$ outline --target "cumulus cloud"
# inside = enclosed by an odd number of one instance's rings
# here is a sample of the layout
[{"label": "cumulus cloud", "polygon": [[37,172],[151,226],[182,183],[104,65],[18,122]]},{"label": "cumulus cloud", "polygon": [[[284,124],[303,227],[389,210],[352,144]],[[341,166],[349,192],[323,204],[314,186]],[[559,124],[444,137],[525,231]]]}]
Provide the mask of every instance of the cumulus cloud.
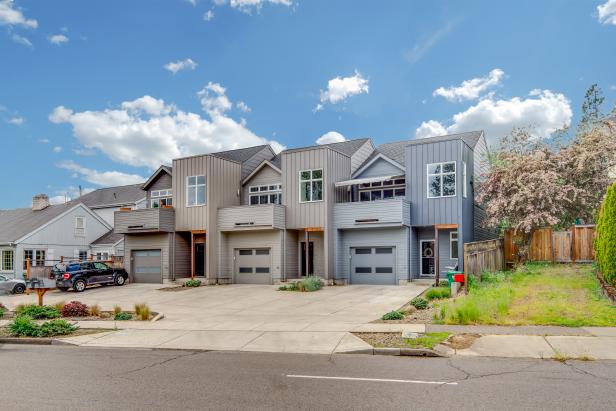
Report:
[{"label": "cumulus cloud", "polygon": [[477,99],[480,95],[490,88],[500,84],[505,74],[503,70],[496,68],[489,72],[487,76],[475,78],[463,81],[460,86],[442,87],[440,87],[433,92],[433,96],[440,96],[449,101],[461,101]]},{"label": "cumulus cloud", "polygon": [[203,19],[205,21],[211,21],[214,17],[214,12],[212,10],[208,10],[205,14],[204,12]]},{"label": "cumulus cloud", "polygon": [[616,25],[616,0],[608,0],[607,2],[601,5],[597,6],[598,15],[598,19],[600,23],[605,24],[609,24]]},{"label": "cumulus cloud", "polygon": [[15,33],[12,34],[11,38],[15,43],[19,44],[32,48],[33,46],[32,42],[27,38],[23,36],[21,36]]},{"label": "cumulus cloud", "polygon": [[53,147],[52,151],[55,153],[59,153],[63,151],[63,150],[61,146],[57,146]]},{"label": "cumulus cloud", "polygon": [[247,14],[251,14],[255,9],[258,13],[264,4],[282,5],[288,7],[293,4],[293,0],[214,0],[214,5],[221,6],[227,4],[231,7]]},{"label": "cumulus cloud", "polygon": [[140,183],[146,180],[145,178],[139,175],[126,173],[115,171],[109,171],[101,172],[81,166],[71,160],[62,162],[57,165],[58,167],[74,172],[73,176],[82,178],[86,181],[101,186],[114,186],[134,184]]},{"label": "cumulus cloud", "polygon": [[21,26],[27,28],[38,28],[38,23],[36,19],[30,19],[26,18],[20,9],[15,8],[14,1],[12,0],[0,0],[0,25],[17,26]]},{"label": "cumulus cloud", "polygon": [[25,119],[23,117],[19,116],[12,116],[8,121],[8,123],[15,125],[22,125],[25,121]]},{"label": "cumulus cloud", "polygon": [[56,107],[48,117],[54,123],[69,123],[77,140],[86,150],[97,150],[108,156],[111,160],[138,167],[144,166],[155,169],[162,164],[169,164],[173,158],[212,152],[235,149],[262,144],[271,144],[275,151],[283,150],[283,146],[275,141],[268,140],[257,135],[248,128],[245,121],[236,121],[225,113],[233,106],[227,97],[225,88],[219,84],[210,82],[198,94],[206,116],[180,110],[173,105],[147,95],[132,101],[123,102],[118,108],[77,112],[63,106]]},{"label": "cumulus cloud", "polygon": [[335,104],[346,101],[347,98],[356,95],[369,92],[369,81],[363,77],[357,70],[354,75],[347,77],[337,77],[328,81],[328,86],[326,90],[320,90],[320,103],[316,106],[315,111],[323,110],[325,104]]},{"label": "cumulus cloud", "polygon": [[236,104],[236,108],[241,111],[245,113],[251,112],[251,108],[244,102],[242,101],[238,101]]},{"label": "cumulus cloud", "polygon": [[51,44],[58,45],[63,45],[61,44],[66,43],[70,40],[69,39],[66,35],[62,34],[56,34],[48,37],[48,39]]},{"label": "cumulus cloud", "polygon": [[180,71],[187,70],[194,70],[198,64],[188,57],[187,59],[175,61],[176,62],[170,62],[162,66],[167,70],[175,74]]},{"label": "cumulus cloud", "polygon": [[341,134],[335,131],[329,131],[317,139],[316,142],[317,145],[321,145],[341,142],[346,141],[346,138]]},{"label": "cumulus cloud", "polygon": [[446,126],[439,122],[434,120],[422,123],[416,131],[416,138],[423,138],[438,135],[456,133],[477,130],[484,130],[490,143],[495,143],[515,127],[532,127],[534,134],[539,138],[549,138],[554,131],[565,126],[569,126],[573,115],[570,102],[565,95],[547,90],[536,90],[531,91],[527,98],[496,99],[491,96],[480,101],[466,110],[452,116],[451,125]]}]

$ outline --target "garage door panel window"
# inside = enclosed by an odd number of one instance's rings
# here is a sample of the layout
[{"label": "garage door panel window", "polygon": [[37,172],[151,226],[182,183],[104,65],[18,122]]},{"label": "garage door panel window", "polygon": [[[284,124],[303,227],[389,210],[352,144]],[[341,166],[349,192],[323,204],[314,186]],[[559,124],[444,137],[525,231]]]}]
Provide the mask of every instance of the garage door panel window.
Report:
[{"label": "garage door panel window", "polygon": [[247,250],[239,250],[239,255],[244,255],[242,256],[249,255],[253,255],[253,250],[251,249]]},{"label": "garage door panel window", "polygon": [[391,248],[376,248],[375,250],[375,254],[391,254],[393,253],[393,249]]},{"label": "garage door panel window", "polygon": [[375,267],[375,273],[385,273],[389,274],[393,273],[393,267]]},{"label": "garage door panel window", "polygon": [[161,272],[160,267],[137,266],[135,269],[135,273],[140,274],[160,274]]},{"label": "garage door panel window", "polygon": [[239,267],[239,272],[243,274],[249,273],[253,273],[253,268],[251,267]]},{"label": "garage door panel window", "polygon": [[268,255],[270,254],[270,250],[268,249],[258,249],[256,250],[255,251],[255,255]]},{"label": "garage door panel window", "polygon": [[270,268],[268,267],[255,267],[255,273],[270,273]]},{"label": "garage door panel window", "polygon": [[355,273],[362,274],[367,274],[372,273],[372,267],[355,267]]},{"label": "garage door panel window", "polygon": [[356,248],[355,250],[355,254],[361,255],[370,254],[372,253],[372,249],[370,248]]}]

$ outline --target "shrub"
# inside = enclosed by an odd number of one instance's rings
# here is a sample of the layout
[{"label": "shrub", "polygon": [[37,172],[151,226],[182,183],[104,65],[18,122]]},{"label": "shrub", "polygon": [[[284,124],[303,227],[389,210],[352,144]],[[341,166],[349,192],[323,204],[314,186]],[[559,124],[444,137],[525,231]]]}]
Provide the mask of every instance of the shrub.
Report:
[{"label": "shrub", "polygon": [[596,232],[596,236],[594,244],[597,264],[602,275],[608,283],[616,284],[616,247],[613,246],[616,244],[616,182],[608,188],[604,201],[601,206],[597,222]]},{"label": "shrub", "polygon": [[4,315],[6,311],[8,311],[6,307],[1,303],[0,304],[0,317],[1,319]]},{"label": "shrub", "polygon": [[116,315],[122,312],[122,310],[121,306],[117,305],[114,305],[113,312],[114,315]]},{"label": "shrub", "polygon": [[411,306],[412,305],[419,310],[423,310],[427,308],[428,306],[428,301],[425,299],[421,297],[416,297],[410,301]]},{"label": "shrub", "polygon": [[114,315],[114,320],[119,321],[123,321],[130,320],[132,319],[132,315],[130,313],[126,312],[120,312]]},{"label": "shrub", "polygon": [[440,287],[436,288],[430,288],[425,294],[425,298],[430,301],[430,300],[437,299],[450,298],[451,294],[451,292],[449,288],[443,287]]},{"label": "shrub", "polygon": [[90,307],[90,315],[94,317],[100,317],[101,313],[101,310],[99,305],[95,304]]},{"label": "shrub", "polygon": [[51,319],[60,317],[61,313],[55,308],[50,306],[40,306],[33,304],[26,305],[19,305],[16,310],[16,314],[19,316],[28,316],[33,319]]},{"label": "shrub", "polygon": [[150,319],[151,315],[151,311],[149,307],[144,303],[140,304],[135,304],[135,313],[138,318],[143,321],[146,321]]},{"label": "shrub", "polygon": [[67,317],[85,317],[89,315],[89,307],[85,304],[78,301],[72,301],[65,305],[62,310],[62,316]]},{"label": "shrub", "polygon": [[190,279],[185,282],[185,286],[188,287],[199,287],[201,284],[201,280],[197,279]]},{"label": "shrub", "polygon": [[404,314],[398,311],[390,311],[382,316],[382,320],[400,320],[404,319]]},{"label": "shrub", "polygon": [[61,301],[57,302],[52,305],[58,312],[62,312],[62,310],[66,303],[65,301]]},{"label": "shrub", "polygon": [[309,276],[301,281],[301,282],[304,286],[304,291],[311,292],[316,291],[322,288],[323,286],[323,282],[319,277],[315,276]]},{"label": "shrub", "polygon": [[278,289],[278,290],[283,291],[296,291],[298,290],[298,286],[296,282],[291,282],[285,285],[281,285]]},{"label": "shrub", "polygon": [[8,326],[9,333],[14,336],[27,336],[34,337],[38,336],[39,332],[39,327],[33,320],[30,316],[24,315],[20,315],[11,323]]},{"label": "shrub", "polygon": [[70,334],[76,330],[76,327],[71,324],[65,320],[61,319],[57,319],[44,322],[39,328],[38,336],[43,337],[50,337],[60,335],[65,335]]}]

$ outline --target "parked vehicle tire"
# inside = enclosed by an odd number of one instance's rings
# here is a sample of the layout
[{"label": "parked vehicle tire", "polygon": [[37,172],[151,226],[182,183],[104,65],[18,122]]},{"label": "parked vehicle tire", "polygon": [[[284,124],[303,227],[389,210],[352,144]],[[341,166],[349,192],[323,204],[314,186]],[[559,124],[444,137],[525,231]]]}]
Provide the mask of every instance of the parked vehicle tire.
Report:
[{"label": "parked vehicle tire", "polygon": [[25,291],[26,287],[22,284],[16,284],[12,292],[15,294],[23,294]]},{"label": "parked vehicle tire", "polygon": [[85,280],[81,279],[77,279],[73,284],[73,289],[77,292],[82,292],[84,291],[86,287],[86,283]]},{"label": "parked vehicle tire", "polygon": [[114,284],[117,286],[121,286],[125,285],[125,278],[121,275],[117,275],[114,281]]},{"label": "parked vehicle tire", "polygon": [[69,288],[67,287],[58,287],[58,289],[63,292],[69,291],[68,290]]}]

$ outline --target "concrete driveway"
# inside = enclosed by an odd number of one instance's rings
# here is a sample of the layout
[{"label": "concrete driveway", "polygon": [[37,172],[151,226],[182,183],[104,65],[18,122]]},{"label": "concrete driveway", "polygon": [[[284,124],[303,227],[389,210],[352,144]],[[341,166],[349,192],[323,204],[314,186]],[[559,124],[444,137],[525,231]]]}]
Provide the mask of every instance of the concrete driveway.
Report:
[{"label": "concrete driveway", "polygon": [[[165,313],[165,319],[155,323],[145,322],[115,322],[121,331],[97,337],[87,336],[79,337],[76,341],[85,345],[220,349],[261,351],[304,352],[332,352],[340,343],[352,330],[380,325],[366,325],[386,312],[397,309],[425,290],[428,286],[415,284],[404,286],[346,286],[324,287],[321,291],[306,293],[277,291],[277,287],[262,285],[237,285],[209,286],[179,291],[161,291],[162,285],[140,284],[130,284],[123,287],[103,287],[89,289],[82,293],[53,291],[46,295],[44,303],[78,300],[90,305],[99,304],[103,310],[111,310],[116,303],[126,310],[133,310],[134,303],[147,303],[153,311]],[[24,296],[0,296],[0,302],[11,308],[20,303],[36,301],[36,295]],[[101,322],[88,322],[88,327],[113,328],[114,322]]]}]

